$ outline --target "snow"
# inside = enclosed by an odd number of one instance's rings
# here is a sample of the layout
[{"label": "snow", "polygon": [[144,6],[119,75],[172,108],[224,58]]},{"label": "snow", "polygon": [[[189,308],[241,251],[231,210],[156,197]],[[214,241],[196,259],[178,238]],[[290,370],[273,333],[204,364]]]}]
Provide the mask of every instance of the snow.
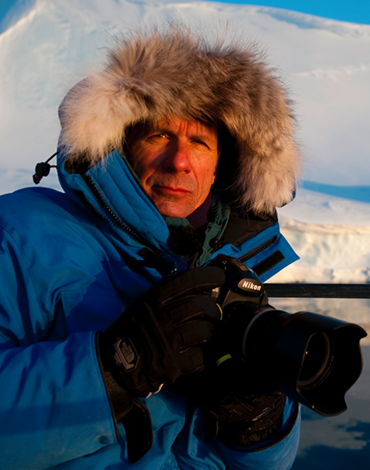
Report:
[{"label": "snow", "polygon": [[[274,277],[273,282],[332,282],[370,283],[370,172],[368,163],[370,110],[370,26],[336,21],[279,9],[218,3],[177,1],[81,0],[12,0],[0,23],[0,193],[6,193],[32,184],[33,169],[37,162],[44,161],[55,151],[59,130],[57,108],[64,95],[71,86],[101,64],[101,52],[126,30],[175,18],[205,29],[210,33],[223,27],[227,35],[236,35],[259,44],[266,53],[269,63],[278,70],[294,102],[298,125],[297,136],[304,159],[304,168],[294,201],[279,211],[282,230],[302,259]],[[42,181],[41,185],[59,188],[55,173]]]}]

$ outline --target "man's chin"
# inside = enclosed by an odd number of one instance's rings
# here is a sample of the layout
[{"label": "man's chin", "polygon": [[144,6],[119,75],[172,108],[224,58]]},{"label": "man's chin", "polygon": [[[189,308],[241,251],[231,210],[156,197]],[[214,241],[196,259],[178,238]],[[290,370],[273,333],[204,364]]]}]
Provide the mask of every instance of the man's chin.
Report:
[{"label": "man's chin", "polygon": [[181,204],[171,203],[159,203],[161,204],[156,204],[156,206],[161,215],[169,217],[181,218],[185,218],[192,213],[195,209],[186,205],[187,206],[182,206]]},{"label": "man's chin", "polygon": [[174,211],[169,210],[165,210],[163,211],[159,210],[162,216],[178,218],[185,218],[193,212],[183,211],[178,211],[174,210]]}]

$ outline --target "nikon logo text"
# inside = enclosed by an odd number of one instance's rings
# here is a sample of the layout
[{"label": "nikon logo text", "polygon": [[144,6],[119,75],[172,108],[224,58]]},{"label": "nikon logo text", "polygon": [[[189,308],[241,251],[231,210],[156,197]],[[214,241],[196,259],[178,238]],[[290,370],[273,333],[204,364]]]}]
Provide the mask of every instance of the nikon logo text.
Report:
[{"label": "nikon logo text", "polygon": [[240,287],[244,289],[255,290],[260,291],[262,287],[261,285],[255,284],[253,282],[247,281],[243,281],[242,285]]}]

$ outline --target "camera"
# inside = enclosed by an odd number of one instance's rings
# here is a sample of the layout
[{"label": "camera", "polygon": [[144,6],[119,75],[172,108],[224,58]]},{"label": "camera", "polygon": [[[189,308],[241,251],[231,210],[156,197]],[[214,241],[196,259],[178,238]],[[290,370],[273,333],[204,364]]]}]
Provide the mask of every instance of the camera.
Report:
[{"label": "camera", "polygon": [[222,343],[219,349],[217,364],[234,357],[248,361],[261,371],[269,384],[294,399],[324,416],[333,416],[344,412],[347,408],[344,398],[345,394],[360,376],[362,369],[362,356],[359,341],[368,334],[360,326],[330,317],[304,311],[291,314],[270,306],[264,286],[254,271],[241,263],[238,259],[223,255],[219,255],[209,264],[220,268],[225,272],[226,282],[212,291],[212,297],[222,309]]}]

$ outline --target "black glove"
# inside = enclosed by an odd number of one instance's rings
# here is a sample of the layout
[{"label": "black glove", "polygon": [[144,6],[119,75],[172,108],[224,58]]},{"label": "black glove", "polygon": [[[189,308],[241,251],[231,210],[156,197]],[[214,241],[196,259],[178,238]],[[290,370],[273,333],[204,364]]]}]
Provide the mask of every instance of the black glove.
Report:
[{"label": "black glove", "polygon": [[220,320],[221,314],[219,308],[209,295],[211,290],[223,284],[226,280],[223,271],[216,267],[203,267],[193,269],[181,274],[172,276],[165,279],[132,305],[121,317],[104,332],[97,335],[97,352],[103,377],[110,401],[115,421],[121,420],[125,427],[129,460],[136,463],[152,446],[153,439],[150,415],[146,407],[137,397],[145,397],[160,390],[162,384],[174,382],[180,375],[204,370],[203,345],[211,339],[215,323]]},{"label": "black glove", "polygon": [[206,439],[218,438],[230,445],[249,445],[271,437],[278,429],[279,421],[284,409],[286,399],[285,395],[264,383],[263,371],[254,370],[252,365],[239,359],[230,359],[218,366],[210,365],[200,376],[187,379],[189,394],[196,404],[200,405],[206,414]]},{"label": "black glove", "polygon": [[220,318],[220,310],[209,295],[209,291],[226,281],[222,270],[216,267],[204,267],[193,269],[181,274],[172,276],[153,288],[143,297],[137,301],[112,325],[99,337],[99,350],[104,369],[110,371],[117,384],[134,397],[144,397],[159,390],[162,384],[174,382],[180,375],[204,370],[203,345],[211,339],[214,325]]},{"label": "black glove", "polygon": [[202,407],[207,416],[207,438],[209,439],[217,437],[229,445],[239,444],[244,445],[249,445],[271,437],[277,430],[280,423],[280,418],[284,410],[286,397],[283,393],[263,385],[262,371],[253,370],[253,367],[241,360],[231,359],[219,366],[202,373],[198,383],[197,392],[194,387],[193,396],[198,404]]}]

